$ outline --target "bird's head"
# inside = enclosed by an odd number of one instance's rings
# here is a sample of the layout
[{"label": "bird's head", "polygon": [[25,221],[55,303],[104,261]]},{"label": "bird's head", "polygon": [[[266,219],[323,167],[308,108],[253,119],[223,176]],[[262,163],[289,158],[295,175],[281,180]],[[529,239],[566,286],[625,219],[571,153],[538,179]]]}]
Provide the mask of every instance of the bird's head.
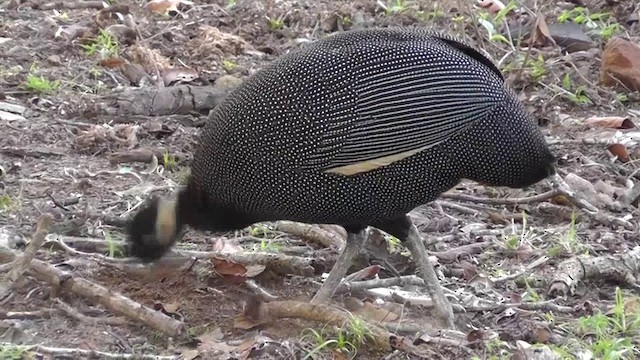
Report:
[{"label": "bird's head", "polygon": [[158,259],[164,255],[178,239],[182,228],[182,224],[176,201],[158,197],[154,197],[148,201],[146,205],[133,216],[128,226],[128,244],[127,253],[140,259],[144,262],[150,262]]}]

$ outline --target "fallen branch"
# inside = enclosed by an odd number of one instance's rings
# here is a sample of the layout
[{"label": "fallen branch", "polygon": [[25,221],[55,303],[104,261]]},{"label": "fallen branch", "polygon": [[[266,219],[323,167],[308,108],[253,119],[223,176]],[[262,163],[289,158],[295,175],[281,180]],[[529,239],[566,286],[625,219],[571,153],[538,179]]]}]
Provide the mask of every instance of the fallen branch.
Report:
[{"label": "fallen branch", "polygon": [[42,310],[21,312],[15,311],[0,311],[0,319],[14,319],[18,320],[33,319],[37,319],[50,318],[53,314],[61,312],[57,309],[40,309]]},{"label": "fallen branch", "polygon": [[554,277],[549,286],[548,292],[550,296],[556,297],[574,293],[576,287],[580,281],[593,278],[599,278],[625,283],[632,285],[637,285],[640,274],[640,246],[636,246],[631,251],[619,254],[594,257],[586,255],[579,256],[566,260],[560,264],[558,270],[554,273]]},{"label": "fallen branch", "polygon": [[138,359],[143,360],[147,359],[152,360],[175,360],[180,359],[180,356],[165,356],[141,354],[111,353],[102,351],[73,348],[57,348],[39,345],[27,345],[26,347],[36,352],[51,355],[62,357],[83,358],[120,359]]},{"label": "fallen branch", "polygon": [[225,260],[245,266],[254,265],[262,265],[274,272],[281,275],[288,275],[292,274],[309,277],[313,275],[315,271],[312,265],[312,259],[281,254],[262,252],[246,252],[226,253],[180,250],[175,249],[170,252],[176,255],[166,255],[170,257],[180,256],[185,257],[185,261],[191,257],[199,259],[206,259],[215,258]]},{"label": "fallen branch", "polygon": [[147,163],[151,163],[154,156],[155,156],[159,164],[164,164],[164,157],[165,151],[158,149],[140,148],[142,149],[138,149],[118,152],[109,155],[108,159],[111,164],[129,163],[136,162]]},{"label": "fallen branch", "polygon": [[315,225],[308,224],[290,221],[278,221],[274,223],[275,230],[285,232],[289,234],[294,235],[326,247],[332,247],[338,249],[342,249],[345,244],[345,239],[340,238],[335,234],[325,230]]},{"label": "fallen branch", "polygon": [[443,193],[441,197],[460,201],[464,201],[496,205],[520,205],[531,204],[544,201],[560,194],[559,190],[555,189],[554,190],[548,191],[544,193],[528,197],[514,198],[486,198],[473,196],[471,195],[455,193]]},{"label": "fallen branch", "polygon": [[342,282],[336,290],[335,294],[340,294],[348,292],[355,292],[367,290],[375,288],[387,288],[393,286],[404,286],[411,285],[424,286],[424,281],[416,275],[408,275],[406,276],[396,277],[381,279],[377,279],[361,281]]},{"label": "fallen branch", "polygon": [[69,316],[79,321],[91,324],[103,324],[119,326],[127,324],[127,319],[118,317],[114,318],[98,318],[87,316],[81,313],[72,307],[68,304],[59,299],[55,299],[58,306],[61,310]]},{"label": "fallen branch", "polygon": [[468,312],[476,312],[499,311],[503,311],[509,308],[515,308],[530,311],[543,311],[547,312],[552,311],[558,313],[573,313],[575,310],[571,307],[559,305],[550,300],[550,301],[527,302],[494,304],[482,306],[483,305],[475,306],[468,306],[464,308]]},{"label": "fallen branch", "polygon": [[[245,307],[245,316],[255,321],[263,323],[269,322],[270,323],[278,319],[285,318],[295,318],[320,322],[326,324],[330,324],[342,328],[348,327],[350,323],[356,316],[332,306],[328,305],[312,305],[308,303],[296,301],[285,301],[261,302],[255,297],[251,297]],[[386,330],[378,326],[368,323],[363,320],[369,330],[370,338],[375,346],[382,350],[391,350],[390,339],[393,335]]]},{"label": "fallen branch", "polygon": [[484,248],[491,246],[494,243],[486,241],[487,242],[481,242],[465,245],[440,252],[433,252],[429,251],[428,254],[436,257],[443,263],[449,263],[457,261],[461,255],[467,255],[478,254],[483,252]]},{"label": "fallen branch", "polygon": [[23,254],[11,263],[11,269],[7,274],[0,285],[0,298],[3,298],[13,287],[15,283],[29,268],[32,260],[37,252],[41,247],[53,221],[52,216],[45,214],[38,219],[36,230],[31,241],[27,246]]},{"label": "fallen branch", "polygon": [[31,274],[38,279],[49,283],[72,293],[92,299],[106,308],[112,311],[145,324],[170,336],[176,336],[180,334],[184,327],[184,323],[167,316],[161,312],[155,311],[124,296],[83,278],[74,277],[73,274],[59,269],[42,261],[35,259],[32,264]]},{"label": "fallen branch", "polygon": [[47,3],[33,2],[31,5],[34,10],[48,10],[79,9],[104,9],[105,3],[101,1],[56,1],[54,2],[45,2]]}]

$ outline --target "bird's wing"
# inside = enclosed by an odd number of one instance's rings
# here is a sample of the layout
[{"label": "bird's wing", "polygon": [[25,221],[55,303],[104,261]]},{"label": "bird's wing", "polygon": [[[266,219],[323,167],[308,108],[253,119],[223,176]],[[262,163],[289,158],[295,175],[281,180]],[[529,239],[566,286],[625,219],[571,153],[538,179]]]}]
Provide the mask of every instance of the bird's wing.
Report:
[{"label": "bird's wing", "polygon": [[[323,131],[321,137],[316,139],[318,146],[306,159],[303,168],[349,176],[372,170],[401,160],[441,143],[462,131],[474,122],[485,117],[496,104],[504,100],[503,78],[497,68],[488,66],[484,62],[492,63],[473,49],[449,39],[443,39],[444,42],[424,54],[414,51],[400,51],[392,47],[377,49],[376,58],[367,59],[367,63],[354,68],[354,83],[342,88],[335,87],[341,81],[331,82],[329,78],[325,86],[334,94],[333,108],[321,112],[332,118],[320,123],[331,123],[331,127]],[[385,54],[387,50],[393,53],[393,61],[389,61]],[[458,56],[457,51],[471,56]],[[456,50],[448,48],[453,44]]]}]

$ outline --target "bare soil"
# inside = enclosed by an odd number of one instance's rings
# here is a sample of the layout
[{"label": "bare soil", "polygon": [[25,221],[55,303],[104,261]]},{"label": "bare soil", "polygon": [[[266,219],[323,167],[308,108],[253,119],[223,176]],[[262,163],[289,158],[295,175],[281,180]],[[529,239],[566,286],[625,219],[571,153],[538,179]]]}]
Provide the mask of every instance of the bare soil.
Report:
[{"label": "bare soil", "polygon": [[[404,1],[404,11],[388,14],[372,0],[325,1],[239,1],[231,8],[228,1],[199,1],[178,6],[182,13],[162,16],[145,9],[142,1],[119,0],[117,4],[128,8],[127,21],[95,8],[76,7],[80,2],[0,1],[0,101],[25,106],[24,120],[0,120],[0,196],[0,228],[29,241],[41,213],[54,215],[53,235],[124,241],[123,221],[152,193],[168,193],[185,178],[198,127],[188,125],[206,119],[206,113],[148,116],[106,113],[121,93],[133,87],[153,88],[159,85],[157,65],[184,66],[197,70],[200,79],[181,83],[201,85],[212,83],[225,74],[244,79],[281,54],[334,31],[351,28],[395,25],[431,26],[454,33],[485,49],[498,63],[551,140],[563,175],[574,174],[594,184],[600,181],[612,190],[611,202],[634,181],[635,164],[614,159],[603,141],[581,142],[585,139],[603,139],[611,134],[584,125],[583,120],[592,116],[624,116],[637,123],[638,95],[600,86],[598,76],[604,40],[596,37],[591,50],[567,55],[557,46],[535,46],[528,56],[533,59],[543,58],[541,77],[532,76],[535,67],[508,66],[527,51],[487,39],[487,32],[472,17],[480,14],[471,1]],[[434,240],[430,250],[455,254],[448,262],[439,256],[444,286],[497,303],[552,300],[573,311],[557,312],[551,307],[531,311],[514,308],[458,313],[461,332],[468,333],[475,329],[496,333],[505,343],[495,348],[489,340],[472,345],[424,344],[432,358],[506,357],[517,353],[517,341],[564,346],[575,336],[566,331],[578,318],[611,309],[617,285],[630,297],[635,287],[605,278],[588,278],[571,294],[555,299],[546,292],[562,261],[581,254],[596,256],[625,253],[638,244],[637,208],[593,203],[602,213],[629,221],[636,227],[629,229],[591,217],[559,196],[540,203],[511,205],[481,204],[449,198],[417,209],[412,215],[426,239]],[[98,320],[118,316],[96,303],[25,275],[11,296],[0,303],[0,314],[56,309],[46,316],[33,316],[2,321],[2,343],[27,344],[95,350],[111,353],[182,354],[183,358],[196,358],[190,350],[201,350],[200,358],[228,358],[223,349],[205,349],[207,344],[248,344],[247,358],[277,358],[302,357],[317,345],[300,335],[305,328],[322,329],[324,324],[298,319],[286,319],[244,330],[234,326],[236,317],[242,314],[249,290],[243,281],[212,276],[203,278],[191,270],[163,269],[144,276],[137,276],[44,246],[36,257],[152,308],[161,309],[185,323],[192,339],[205,334],[218,334],[215,342],[175,340],[136,321],[113,325],[74,318],[67,312],[58,311],[57,298],[80,313]],[[209,234],[188,231],[180,247],[208,251],[219,238],[244,248],[283,252],[317,259],[316,264],[331,264],[338,252],[276,230],[268,233]],[[107,66],[101,53],[90,54],[83,46],[103,28],[128,22],[136,33],[119,37],[119,56],[141,65],[148,78],[137,83],[120,68]],[[262,287],[280,299],[310,301],[325,267],[317,265],[314,277],[282,275],[267,270],[253,279]],[[634,3],[623,1],[585,1],[591,13],[611,12],[626,36],[640,44],[639,22],[626,24]],[[486,198],[519,198],[549,191],[546,181],[527,189],[486,188],[467,181],[451,191]],[[160,170],[147,162],[113,163],[112,154],[141,148],[172,155],[176,161],[161,159]],[[576,5],[553,1],[523,1],[528,10],[544,14],[548,23],[556,23],[559,13]],[[576,86],[582,85],[591,103],[580,104],[560,95],[551,85],[561,86],[566,73]],[[388,264],[404,275],[414,272],[412,261],[396,252],[389,253],[379,277],[393,276]],[[430,308],[407,304],[400,319],[429,327]],[[384,354],[368,346],[358,348],[357,359],[418,358],[399,350]],[[25,87],[30,72],[60,85],[48,94]],[[522,276],[490,284],[482,276],[500,277],[520,271],[543,255],[550,259]],[[576,214],[575,243],[561,242],[571,230],[571,212]],[[488,242],[477,251],[455,253],[460,246]],[[373,254],[351,270],[357,271],[381,258]],[[344,359],[344,353],[326,351],[316,356]],[[259,347],[259,336],[270,338],[276,345]],[[632,161],[639,154],[637,145],[627,148]],[[508,19],[519,22],[532,18],[526,14]],[[350,297],[342,294],[334,299],[338,306]],[[81,355],[57,358],[86,358]],[[414,339],[421,335],[404,333]]]}]

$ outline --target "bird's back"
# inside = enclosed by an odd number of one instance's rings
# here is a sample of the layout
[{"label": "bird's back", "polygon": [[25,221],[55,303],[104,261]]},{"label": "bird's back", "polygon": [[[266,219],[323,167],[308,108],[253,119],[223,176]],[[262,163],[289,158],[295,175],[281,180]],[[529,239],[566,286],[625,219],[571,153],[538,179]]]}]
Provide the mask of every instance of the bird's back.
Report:
[{"label": "bird's back", "polygon": [[213,200],[268,219],[284,218],[319,223],[371,222],[400,215],[434,198],[457,183],[464,174],[460,158],[467,141],[474,141],[467,133],[498,106],[513,100],[513,94],[505,90],[502,76],[492,63],[474,50],[446,37],[435,37],[427,30],[377,29],[337,34],[311,44],[278,59],[245,82],[214,111],[202,134],[192,166],[192,173],[198,184]]}]

